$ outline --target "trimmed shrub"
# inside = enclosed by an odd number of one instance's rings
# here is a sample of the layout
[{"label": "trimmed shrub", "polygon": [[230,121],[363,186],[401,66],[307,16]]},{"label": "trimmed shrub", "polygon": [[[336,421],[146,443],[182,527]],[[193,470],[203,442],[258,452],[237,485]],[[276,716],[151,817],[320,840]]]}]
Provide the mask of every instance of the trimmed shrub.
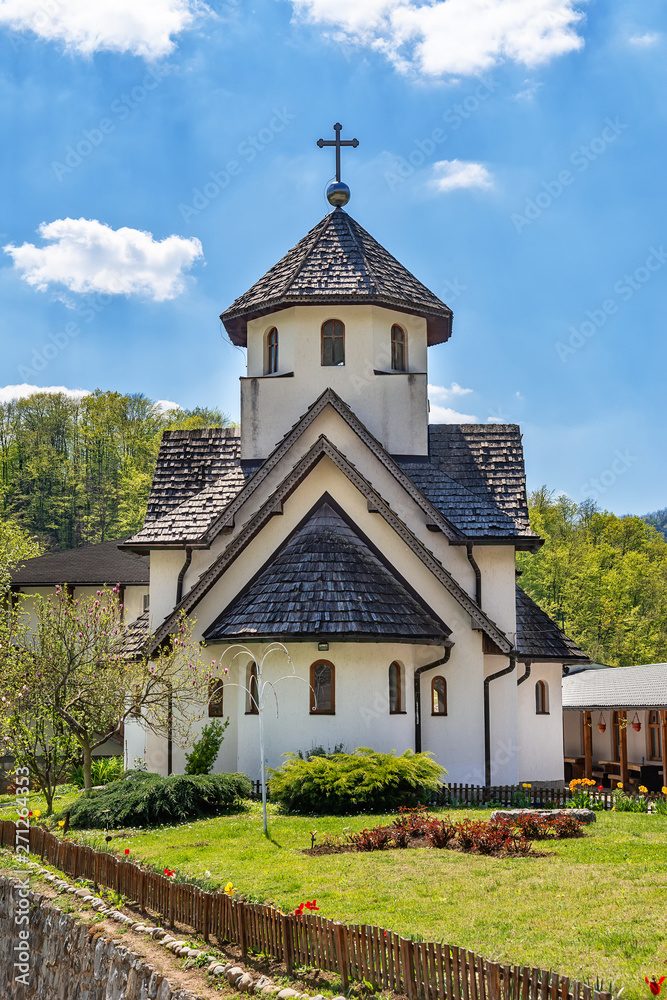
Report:
[{"label": "trimmed shrub", "polygon": [[85,793],[70,807],[70,828],[104,828],[108,810],[109,828],[130,826],[143,827],[170,824],[235,812],[242,808],[242,800],[250,794],[251,786],[249,779],[242,774],[188,775],[171,775],[167,777],[140,771],[127,771],[121,780],[113,782],[102,789]]},{"label": "trimmed shrub", "polygon": [[192,752],[185,755],[186,760],[185,775],[199,775],[210,774],[217,758],[224,738],[225,731],[229,725],[229,717],[223,723],[215,720],[205,725],[198,740],[194,742]]},{"label": "trimmed shrub", "polygon": [[318,756],[303,760],[292,754],[287,754],[288,759],[282,767],[271,771],[270,784],[271,797],[286,811],[303,814],[337,815],[370,812],[384,812],[403,806],[415,806],[432,795],[439,787],[443,768],[435,762],[430,754],[407,751],[399,756],[394,753],[377,753],[367,748],[359,748],[352,754],[338,754],[324,757]]}]

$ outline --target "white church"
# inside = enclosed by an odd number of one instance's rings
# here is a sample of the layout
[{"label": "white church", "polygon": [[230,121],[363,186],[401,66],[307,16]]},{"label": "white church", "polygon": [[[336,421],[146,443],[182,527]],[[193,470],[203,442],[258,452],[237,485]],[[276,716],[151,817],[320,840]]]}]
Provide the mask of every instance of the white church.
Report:
[{"label": "white church", "polygon": [[[452,312],[345,211],[350,191],[339,182],[328,190],[333,210],[220,316],[232,343],[247,350],[247,374],[241,378],[241,427],[164,433],[143,528],[120,546],[118,555],[146,566],[150,605],[136,620],[154,649],[170,632],[182,611],[192,617],[216,674],[199,727],[211,716],[230,719],[216,768],[259,776],[257,678],[278,683],[264,692],[265,760],[270,767],[280,766],[283,753],[317,746],[429,751],[448,772],[448,781],[491,785],[563,781],[562,675],[564,665],[589,662],[584,654],[516,585],[515,552],[537,550],[542,542],[529,526],[521,433],[515,424],[428,424],[428,350],[444,351],[452,329]],[[154,772],[183,771],[186,753],[131,719],[124,725],[126,762],[142,757]],[[286,646],[290,660],[280,648],[264,657],[270,643]]]}]

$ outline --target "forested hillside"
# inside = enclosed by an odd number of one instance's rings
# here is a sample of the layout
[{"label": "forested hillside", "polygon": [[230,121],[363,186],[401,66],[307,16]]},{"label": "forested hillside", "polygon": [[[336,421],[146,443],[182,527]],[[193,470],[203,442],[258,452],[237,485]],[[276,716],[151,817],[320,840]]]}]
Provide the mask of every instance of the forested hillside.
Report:
[{"label": "forested hillside", "polygon": [[529,497],[532,528],[547,541],[536,555],[519,555],[520,584],[586,651],[594,661],[617,666],[667,661],[667,542],[657,530],[639,517],[622,517],[600,510],[590,501],[578,504],[543,488]]},{"label": "forested hillside", "polygon": [[98,391],[79,400],[58,393],[42,393],[0,405],[0,517],[4,524],[16,524],[39,542],[42,550],[66,548],[127,536],[142,524],[162,430],[168,429],[225,426],[230,420],[217,410],[196,409],[191,411],[176,409],[165,412],[146,396]]},{"label": "forested hillside", "polygon": [[667,538],[667,508],[650,513],[644,516],[643,520],[650,525],[654,527],[661,533],[663,537]]}]

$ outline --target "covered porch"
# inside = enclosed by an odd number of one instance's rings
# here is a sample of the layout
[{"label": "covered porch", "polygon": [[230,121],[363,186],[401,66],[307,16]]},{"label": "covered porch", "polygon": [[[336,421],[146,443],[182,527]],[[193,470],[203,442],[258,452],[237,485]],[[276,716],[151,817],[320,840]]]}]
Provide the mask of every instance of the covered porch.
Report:
[{"label": "covered porch", "polygon": [[633,667],[611,668],[592,665],[587,668],[573,668],[563,680],[564,759],[566,780],[582,777],[591,778],[604,787],[614,788],[620,781],[626,789],[635,789],[642,785],[650,791],[659,792],[667,782],[667,664],[653,664]]}]

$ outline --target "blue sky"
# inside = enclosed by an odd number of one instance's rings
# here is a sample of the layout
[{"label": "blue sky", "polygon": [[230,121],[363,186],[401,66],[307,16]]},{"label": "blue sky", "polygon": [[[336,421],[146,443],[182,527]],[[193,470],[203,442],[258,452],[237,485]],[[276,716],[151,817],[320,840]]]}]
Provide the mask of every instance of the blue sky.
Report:
[{"label": "blue sky", "polygon": [[2,386],[29,385],[139,392],[186,406],[218,406],[236,419],[244,354],[227,341],[217,316],[328,211],[323,192],[333,173],[333,154],[315,145],[337,119],[361,145],[343,155],[343,176],[353,190],[349,213],[454,309],[454,333],[450,343],[430,350],[433,413],[447,419],[518,422],[524,430],[529,486],[547,485],[580,500],[589,495],[616,513],[642,513],[667,505],[664,416],[666,354],[664,308],[667,267],[665,208],[667,13],[659,1],[477,0],[259,0],[255,3],[179,0],[4,0],[0,5],[1,94],[4,133],[1,290]]}]

